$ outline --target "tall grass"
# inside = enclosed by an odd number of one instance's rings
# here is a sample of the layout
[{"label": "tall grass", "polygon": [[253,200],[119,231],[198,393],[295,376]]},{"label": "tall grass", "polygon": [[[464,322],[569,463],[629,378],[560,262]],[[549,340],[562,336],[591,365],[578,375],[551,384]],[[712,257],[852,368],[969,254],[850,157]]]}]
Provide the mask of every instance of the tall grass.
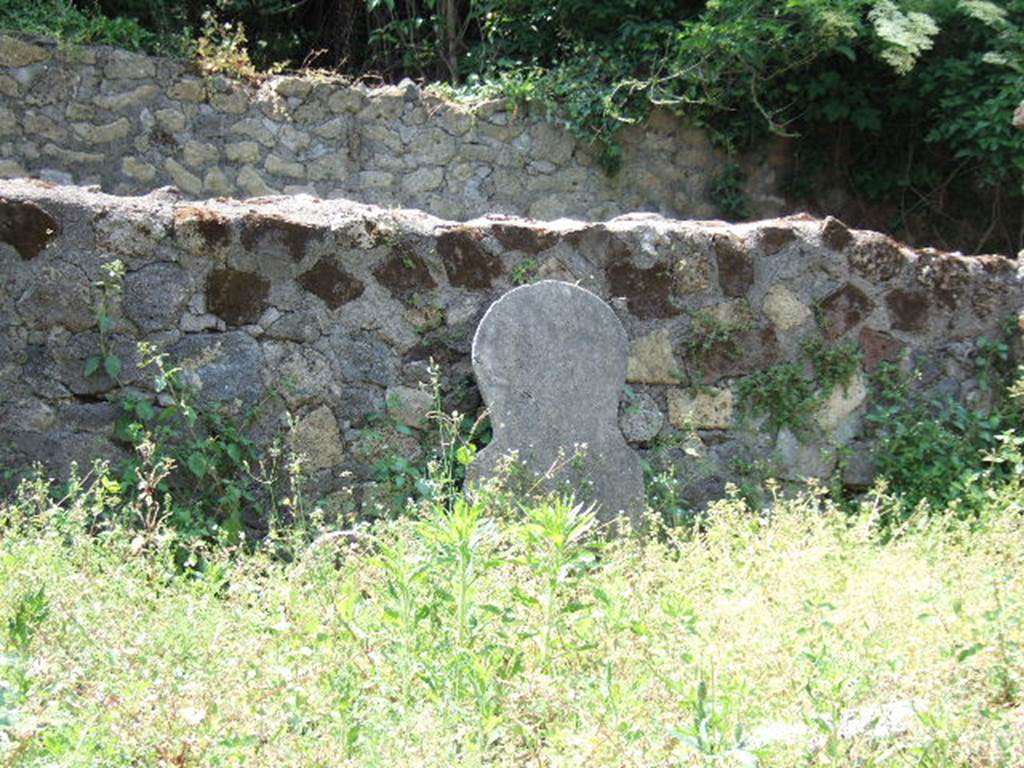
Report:
[{"label": "tall grass", "polygon": [[0,764],[19,766],[681,766],[698,765],[1019,766],[1024,764],[1024,586],[1024,526],[1016,499],[996,496],[982,517],[970,524],[940,515],[913,517],[881,544],[877,526],[892,501],[880,490],[851,515],[814,490],[757,512],[735,497],[714,505],[698,526],[605,541],[587,511],[554,498],[515,515],[491,513],[510,504],[485,497],[447,507],[424,505],[418,516],[294,542],[286,562],[278,545],[236,548],[199,545],[183,559],[180,540],[166,530],[97,523],[115,505],[98,479],[57,504],[45,482],[28,483],[0,514]]}]

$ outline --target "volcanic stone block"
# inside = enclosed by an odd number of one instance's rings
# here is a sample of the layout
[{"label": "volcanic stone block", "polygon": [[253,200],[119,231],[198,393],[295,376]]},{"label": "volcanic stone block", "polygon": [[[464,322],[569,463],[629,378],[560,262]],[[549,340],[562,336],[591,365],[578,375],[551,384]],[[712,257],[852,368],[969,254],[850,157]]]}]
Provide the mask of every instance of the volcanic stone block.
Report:
[{"label": "volcanic stone block", "polygon": [[59,226],[51,215],[40,207],[30,202],[10,200],[0,197],[0,240],[12,246],[24,260],[34,259],[44,249],[59,231]]},{"label": "volcanic stone block", "polygon": [[628,342],[625,330],[609,306],[587,290],[560,281],[545,281],[511,290],[489,308],[473,339],[472,361],[480,389],[491,415],[494,439],[470,467],[469,480],[472,485],[495,476],[511,451],[533,485],[545,491],[573,490],[580,500],[597,503],[598,518],[607,522],[623,512],[637,525],[644,506],[644,488],[639,458],[627,445],[618,426],[618,405],[627,370]]}]

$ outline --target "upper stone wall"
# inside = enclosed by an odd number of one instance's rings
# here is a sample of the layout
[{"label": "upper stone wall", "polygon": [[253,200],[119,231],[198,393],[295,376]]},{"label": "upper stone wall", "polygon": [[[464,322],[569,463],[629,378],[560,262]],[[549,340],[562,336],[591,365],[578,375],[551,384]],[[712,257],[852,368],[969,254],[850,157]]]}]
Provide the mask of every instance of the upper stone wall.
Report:
[{"label": "upper stone wall", "polygon": [[[804,216],[734,226],[716,221],[675,221],[640,213],[603,223],[539,222],[495,216],[460,224],[423,214],[306,197],[191,202],[167,190],[131,199],[35,181],[0,181],[0,468],[20,470],[39,460],[60,471],[74,460],[125,456],[125,446],[110,440],[121,397],[131,391],[157,404],[152,370],[140,370],[137,342],[154,343],[184,370],[204,401],[238,414],[260,404],[252,430],[259,441],[279,436],[307,454],[314,498],[350,485],[370,499],[373,462],[392,452],[413,460],[422,455],[418,440],[369,417],[385,413],[414,428],[421,426],[429,359],[439,363],[446,406],[474,414],[480,405],[469,359],[471,337],[488,305],[515,284],[548,277],[579,283],[610,303],[630,337],[629,387],[621,399],[620,428],[633,447],[676,468],[686,498],[695,503],[720,495],[726,482],[769,476],[792,480],[830,475],[846,450],[845,482],[860,488],[872,478],[864,415],[870,404],[866,377],[885,359],[919,368],[922,384],[969,401],[980,393],[974,362],[979,337],[995,337],[1024,304],[1024,285],[1014,262],[1000,257],[966,257],[908,248],[882,235]],[[736,394],[747,377],[784,362],[804,362],[801,346],[810,338],[831,345],[848,339],[863,352],[863,368],[815,409],[800,435],[743,413]],[[102,373],[84,376],[85,361],[101,348],[95,315],[102,265],[116,258],[127,265],[123,294],[111,305],[110,347],[125,363],[116,383]]]},{"label": "upper stone wall", "polygon": [[[646,126],[625,131],[623,172],[610,179],[599,166],[594,149],[540,116],[509,113],[503,100],[465,108],[431,95],[410,82],[394,87],[370,88],[324,77],[275,77],[254,85],[219,77],[203,78],[189,62],[137,55],[104,47],[66,47],[42,40],[0,35],[0,178],[30,176],[60,183],[95,184],[111,194],[140,194],[170,184],[189,197],[249,197],[295,192],[424,210],[441,217],[460,220],[491,212],[547,219],[565,216],[602,220],[636,209],[689,218],[708,218],[717,214],[707,191],[723,162],[703,133],[659,113]],[[750,158],[747,194],[757,215],[779,214],[777,158]]]}]

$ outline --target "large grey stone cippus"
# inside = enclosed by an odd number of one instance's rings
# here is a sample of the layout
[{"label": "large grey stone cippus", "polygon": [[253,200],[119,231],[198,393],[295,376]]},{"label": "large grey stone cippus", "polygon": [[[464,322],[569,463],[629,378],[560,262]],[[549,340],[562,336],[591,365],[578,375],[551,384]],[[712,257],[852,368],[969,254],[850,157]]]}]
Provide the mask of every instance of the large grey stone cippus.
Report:
[{"label": "large grey stone cippus", "polygon": [[619,400],[625,381],[629,347],[625,330],[609,306],[591,292],[566,282],[544,281],[509,291],[489,308],[476,331],[472,348],[472,362],[481,393],[489,409],[494,438],[470,466],[470,485],[492,478],[513,451],[517,465],[526,470],[526,487],[545,491],[572,490],[581,501],[596,502],[599,519],[607,521],[624,512],[637,525],[645,500],[640,459],[626,444],[617,422]]}]

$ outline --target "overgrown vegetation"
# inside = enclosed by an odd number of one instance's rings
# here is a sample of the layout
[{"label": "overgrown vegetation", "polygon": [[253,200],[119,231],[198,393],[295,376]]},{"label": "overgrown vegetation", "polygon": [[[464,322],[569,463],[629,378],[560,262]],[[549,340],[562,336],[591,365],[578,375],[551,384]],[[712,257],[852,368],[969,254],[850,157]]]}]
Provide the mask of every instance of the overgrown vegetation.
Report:
[{"label": "overgrown vegetation", "polygon": [[765,427],[772,430],[786,428],[799,435],[811,429],[811,419],[815,410],[838,388],[847,389],[861,365],[862,355],[856,342],[851,340],[828,344],[818,337],[807,337],[801,344],[801,352],[806,362],[783,362],[757,372],[741,380],[736,388],[741,406],[752,415],[765,417]]},{"label": "overgrown vegetation", "polygon": [[974,514],[988,503],[991,487],[1001,485],[1007,477],[1015,477],[1020,471],[1016,456],[1024,440],[1022,425],[1022,379],[1018,369],[1015,380],[1007,343],[982,339],[979,344],[976,360],[979,386],[972,403],[932,387],[915,387],[911,376],[893,364],[883,364],[875,374],[873,384],[877,406],[868,416],[876,441],[875,456],[879,470],[904,497],[904,514],[908,514],[921,502],[936,508],[954,504],[965,515]]},{"label": "overgrown vegetation", "polygon": [[[844,190],[862,202],[851,223],[895,231],[906,239],[973,252],[988,250],[1014,254],[1022,247],[1021,196],[1024,167],[1024,133],[1013,129],[1010,119],[1024,89],[1024,2],[1017,0],[602,0],[520,0],[514,3],[486,0],[312,0],[297,5],[274,0],[169,1],[105,0],[89,7],[64,0],[12,0],[0,8],[0,27],[52,34],[69,39],[199,55],[216,70],[248,75],[276,64],[313,65],[392,81],[405,76],[443,83],[454,96],[507,98],[513,105],[533,104],[599,148],[610,172],[623,162],[617,136],[624,126],[643,122],[655,107],[668,108],[708,131],[717,144],[736,154],[772,135],[801,137],[788,188],[803,206],[828,207],[814,195],[817,189]],[[712,193],[726,215],[747,215],[740,166],[732,162],[714,183]]]},{"label": "overgrown vegetation", "polygon": [[[913,517],[885,544],[878,539],[879,524],[894,501],[881,489],[848,514],[815,492],[756,511],[737,498],[715,504],[694,528],[659,529],[656,535],[601,544],[587,511],[557,498],[522,510],[497,496],[419,505],[413,517],[342,531],[306,530],[290,539],[287,562],[273,539],[248,550],[183,541],[167,525],[141,532],[124,500],[107,493],[108,476],[100,468],[58,500],[46,480],[29,480],[0,510],[0,752],[5,764],[21,766],[264,765],[837,765],[1018,766],[1024,758],[1022,732],[1024,519],[1019,512],[1019,488],[998,489],[970,527],[954,514]],[[183,545],[198,551],[184,571],[176,552]]]}]

